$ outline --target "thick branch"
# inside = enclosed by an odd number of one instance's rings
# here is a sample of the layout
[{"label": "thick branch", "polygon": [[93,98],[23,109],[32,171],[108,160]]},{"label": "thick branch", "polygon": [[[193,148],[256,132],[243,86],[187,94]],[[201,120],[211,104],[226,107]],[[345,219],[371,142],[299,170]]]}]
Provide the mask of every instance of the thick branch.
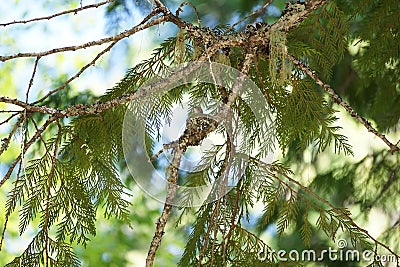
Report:
[{"label": "thick branch", "polygon": [[10,98],[5,96],[0,96],[0,102],[11,104],[18,106],[24,109],[26,109],[27,112],[37,112],[45,114],[55,114],[59,112],[57,109],[52,108],[45,106],[36,106],[17,99]]},{"label": "thick branch", "polygon": [[26,102],[28,102],[29,97],[29,93],[31,88],[33,84],[34,78],[36,74],[37,68],[40,58],[41,57],[37,57],[35,61],[33,70],[30,81],[29,80],[28,88],[26,92]]},{"label": "thick branch", "polygon": [[[259,43],[264,44],[271,30],[278,30],[287,31],[298,25],[301,21],[305,19],[307,15],[324,3],[324,0],[312,1],[308,8],[292,17],[289,24],[285,19],[279,19],[276,23],[271,26],[270,30],[252,35],[239,35],[235,37],[223,40],[218,40],[212,31],[204,31],[188,23],[183,21],[178,17],[174,16],[161,2],[157,1],[158,9],[166,15],[156,19],[146,24],[135,26],[135,27],[118,35],[76,46],[59,48],[39,53],[20,53],[15,55],[0,57],[0,60],[5,61],[13,58],[22,57],[38,57],[60,52],[79,49],[101,44],[112,41],[116,42],[137,32],[162,22],[169,21],[181,27],[191,34],[195,37],[210,42],[210,46],[207,50],[206,55],[212,55],[220,49],[225,47],[246,46],[251,46],[256,47]],[[145,90],[141,90],[129,95],[124,95],[118,98],[102,103],[98,103],[91,105],[75,105],[61,111],[56,109],[42,106],[38,107],[15,99],[11,99],[7,97],[0,97],[0,102],[11,103],[22,107],[29,112],[38,112],[55,115],[63,117],[82,115],[96,114],[119,105],[122,105],[135,99],[148,96],[149,93],[154,92],[159,89],[163,85],[150,85]],[[205,60],[207,56],[203,56],[200,60]]]},{"label": "thick branch", "polygon": [[168,186],[166,200],[162,213],[156,225],[156,229],[150,246],[146,260],[146,267],[150,267],[153,266],[156,252],[161,243],[162,238],[166,224],[170,216],[172,209],[172,203],[177,189],[178,173],[182,155],[184,151],[178,147],[174,152],[173,159],[168,168],[169,168],[170,174],[168,180]]},{"label": "thick branch", "polygon": [[151,94],[163,89],[167,85],[186,76],[202,66],[203,65],[194,63],[179,71],[170,75],[170,76],[166,78],[142,87],[133,93],[123,95],[106,102],[101,102],[89,105],[85,105],[79,104],[71,106],[63,110],[60,110],[45,106],[38,106],[24,102],[20,100],[2,96],[0,98],[0,102],[12,104],[19,106],[29,112],[36,112],[53,115],[59,118],[82,115],[87,115],[98,114],[104,111],[130,102],[137,99],[145,98]]}]

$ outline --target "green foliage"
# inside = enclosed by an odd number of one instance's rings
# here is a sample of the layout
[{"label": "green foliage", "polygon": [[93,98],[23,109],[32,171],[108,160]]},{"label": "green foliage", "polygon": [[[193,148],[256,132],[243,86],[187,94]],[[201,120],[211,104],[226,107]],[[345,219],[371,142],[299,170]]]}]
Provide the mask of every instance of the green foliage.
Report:
[{"label": "green foliage", "polygon": [[[123,114],[120,107],[115,110],[106,112],[99,116],[88,116],[75,119],[59,133],[63,135],[47,141],[45,155],[39,159],[31,160],[21,176],[14,182],[14,187],[8,196],[6,217],[10,217],[17,207],[17,203],[21,203],[19,228],[21,235],[26,229],[30,222],[40,215],[40,221],[41,235],[52,233],[54,228],[55,240],[52,244],[55,250],[60,250],[60,261],[67,260],[68,255],[63,258],[62,250],[70,250],[62,243],[66,241],[86,245],[90,239],[89,235],[96,235],[95,223],[97,207],[104,205],[104,217],[114,216],[123,220],[128,223],[128,209],[129,203],[126,199],[125,187],[119,177],[116,164],[122,158],[122,149],[120,144],[122,127],[122,117],[118,120],[118,114]],[[54,158],[52,150],[56,150],[61,138],[64,140],[63,145],[57,153],[58,159]],[[22,258],[28,257],[36,245],[25,250]],[[38,235],[34,245],[44,238]],[[11,265],[14,266],[27,266],[26,258],[21,265]],[[73,262],[69,265],[60,264],[55,266],[75,266]]]},{"label": "green foliage", "polygon": [[[4,267],[40,266],[45,264],[45,263],[51,266],[56,266],[75,267],[80,266],[80,260],[76,257],[69,244],[53,240],[54,239],[49,238],[45,230],[41,230],[34,238],[25,251],[21,256],[17,257],[11,262]],[[46,246],[48,246],[48,250],[50,254],[48,258],[45,256]]]},{"label": "green foliage", "polygon": [[[349,189],[337,195],[333,201],[339,204],[349,201],[359,204],[366,217],[372,207],[378,207],[387,212],[391,212],[392,208],[397,205],[398,199],[394,196],[398,193],[399,183],[398,164],[400,161],[399,155],[392,155],[385,151],[380,151],[367,156],[362,159],[358,162],[349,164],[345,164],[336,168],[332,168],[328,173],[318,175],[314,180],[311,186],[317,190],[329,194],[338,187],[345,187]],[[325,187],[328,180],[332,186]]]},{"label": "green foliage", "polygon": [[344,12],[338,8],[334,1],[330,1],[315,12],[309,16],[293,31],[291,31],[288,37],[288,51],[298,58],[304,58],[308,63],[310,67],[318,73],[320,77],[329,80],[332,76],[332,67],[341,59],[348,44],[347,40],[349,31],[349,26]]},{"label": "green foliage", "polygon": [[341,7],[351,19],[352,30],[350,36],[353,48],[348,56],[348,61],[346,65],[338,66],[345,73],[350,73],[346,83],[338,85],[339,88],[343,88],[341,93],[349,98],[351,104],[355,106],[361,113],[373,119],[381,130],[385,130],[396,125],[399,121],[400,115],[399,105],[400,101],[399,81],[400,79],[399,64],[400,56],[399,43],[400,43],[398,19],[400,15],[400,6],[398,1],[392,0],[385,1],[338,1]]},{"label": "green foliage", "polygon": [[138,88],[157,74],[163,73],[167,66],[165,63],[173,59],[174,52],[176,43],[176,37],[171,37],[166,40],[161,44],[159,48],[155,49],[151,57],[143,62],[128,70],[124,78],[115,86],[107,91],[105,95],[101,97],[100,101],[107,101],[126,94],[134,92]]},{"label": "green foliage", "polygon": [[315,140],[319,151],[323,151],[334,141],[334,147],[336,152],[343,152],[346,154],[352,154],[351,146],[346,137],[336,132],[341,128],[339,127],[330,125],[338,119],[332,115],[336,111],[325,101],[323,96],[307,78],[293,83],[291,92],[283,92],[286,96],[283,101],[277,101],[277,105],[283,105],[278,109],[277,120],[277,128],[280,146],[285,149],[297,141],[299,148],[305,148]]},{"label": "green foliage", "polygon": [[104,217],[116,216],[122,219],[127,219],[127,207],[130,203],[122,197],[126,195],[123,185],[119,177],[117,167],[117,163],[122,159],[123,155],[121,140],[122,136],[122,125],[124,110],[123,106],[114,110],[110,110],[99,116],[87,116],[77,119],[72,122],[72,127],[66,128],[66,140],[62,152],[62,159],[69,163],[75,176],[79,177],[80,182],[83,183],[89,194],[88,198],[97,206],[104,202],[105,206]]},{"label": "green foliage", "polygon": [[[233,101],[231,108],[233,115],[230,122],[235,136],[221,125],[215,130],[225,138],[224,145],[216,145],[204,153],[194,171],[180,174],[179,183],[190,188],[213,182],[225,174],[229,182],[237,182],[230,191],[215,202],[204,204],[195,211],[185,207],[177,221],[177,226],[194,213],[194,222],[178,266],[298,266],[301,262],[280,262],[274,253],[263,261],[258,257],[259,253],[272,251],[272,246],[259,236],[271,226],[276,227],[274,237],[286,240],[291,234],[309,248],[319,242],[336,241],[340,235],[346,235],[354,247],[371,248],[373,242],[368,234],[354,222],[347,204],[358,205],[366,215],[374,207],[393,214],[393,206],[398,206],[399,170],[399,156],[383,152],[373,154],[356,163],[348,164],[316,176],[306,188],[288,168],[278,162],[267,164],[259,160],[278,145],[286,156],[301,153],[312,146],[316,158],[319,153],[328,153],[328,147],[332,145],[336,154],[354,155],[347,137],[339,133],[334,109],[317,85],[300,70],[288,63],[286,51],[307,64],[325,81],[335,80],[335,64],[348,64],[357,74],[359,92],[347,94],[351,100],[359,93],[370,92],[371,87],[380,83],[383,88],[374,93],[369,103],[373,107],[370,116],[378,121],[382,129],[396,125],[400,116],[398,79],[398,24],[393,24],[398,14],[396,2],[387,0],[384,4],[379,1],[371,1],[371,7],[356,0],[352,9],[349,1],[329,1],[313,13],[295,29],[288,33],[273,32],[266,53],[257,54],[248,75],[260,88],[263,97],[245,94]],[[201,105],[211,116],[218,113],[218,104],[226,104],[232,83],[225,87],[208,84],[192,79],[183,85],[166,92],[150,95],[147,99],[116,107],[96,115],[79,116],[56,126],[59,132],[52,138],[39,138],[36,143],[42,145],[39,157],[28,162],[27,166],[21,166],[6,203],[6,221],[15,212],[19,212],[19,233],[24,234],[30,225],[38,224],[39,229],[25,251],[6,266],[41,266],[49,259],[49,266],[79,266],[79,262],[70,244],[85,245],[96,235],[96,215],[101,210],[106,219],[113,217],[128,225],[132,220],[130,194],[119,174],[125,171],[122,141],[123,119],[128,108],[134,113],[138,122],[136,132],[141,134],[148,153],[152,154],[164,125],[172,121],[173,109],[188,99],[189,110]],[[148,59],[128,70],[124,78],[97,100],[103,103],[134,92],[143,85],[168,72],[170,66],[198,59],[208,46],[179,29],[177,36],[165,40]],[[210,60],[238,68],[242,65],[244,49],[231,48],[209,56]],[[62,108],[76,103],[77,95],[70,101],[57,94],[41,103]],[[218,35],[233,36],[237,33],[227,26],[219,26],[212,30]],[[346,51],[350,42],[359,41],[364,45],[352,57]],[[109,7],[108,14],[127,5],[126,1],[116,1]],[[255,219],[251,218],[257,202],[263,206],[263,213]],[[185,193],[181,203],[189,206],[193,201],[193,196]],[[255,112],[261,112],[261,120],[257,120]],[[257,234],[251,232],[255,220]],[[253,106],[260,107],[261,111],[253,111]],[[88,95],[84,102],[94,101]],[[385,239],[390,240],[390,234],[386,233]],[[245,138],[236,140],[236,134]],[[54,126],[47,134],[56,131]],[[264,99],[269,106],[262,106]],[[350,7],[344,11],[339,7]],[[43,116],[34,119],[44,120]],[[387,114],[390,109],[395,112]]]}]

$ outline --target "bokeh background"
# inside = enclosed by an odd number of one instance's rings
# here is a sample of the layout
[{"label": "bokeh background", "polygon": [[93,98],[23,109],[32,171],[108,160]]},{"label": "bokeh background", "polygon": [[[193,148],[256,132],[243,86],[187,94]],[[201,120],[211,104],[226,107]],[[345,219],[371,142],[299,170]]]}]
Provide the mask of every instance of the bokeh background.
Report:
[{"label": "bokeh background", "polygon": [[[337,206],[346,206],[350,208],[356,221],[376,237],[381,236],[388,242],[398,246],[399,230],[399,211],[397,206],[400,190],[398,182],[391,182],[389,190],[382,191],[382,186],[374,182],[380,179],[387,182],[391,179],[398,180],[400,176],[398,157],[386,153],[387,147],[341,109],[336,107],[342,134],[346,135],[353,146],[354,156],[337,155],[331,148],[318,155],[312,146],[301,150],[292,147],[284,157],[278,150],[277,158],[291,167],[298,179]],[[51,20],[0,27],[0,55],[6,55],[30,51],[36,52],[69,45],[76,45],[126,30],[139,23],[152,8],[151,1],[137,0],[115,0],[113,4],[83,11],[75,15],[62,16]],[[355,38],[349,41],[349,47],[342,61],[336,66],[328,83],[362,115],[368,118],[392,140],[399,140],[400,93],[399,51],[385,51],[398,61],[379,70],[364,66],[367,54],[372,52],[365,48],[365,41],[359,42]],[[121,163],[120,170],[121,178],[131,191],[131,227],[115,219],[106,220],[102,216],[102,211],[98,210],[97,233],[86,247],[76,246],[76,251],[84,266],[143,266],[145,258],[162,205],[146,195],[137,188],[125,165]],[[77,79],[67,86],[63,92],[49,100],[48,105],[62,107],[77,103],[89,103],[119,81],[128,69],[148,57],[153,49],[165,38],[176,35],[177,29],[174,25],[163,24],[141,32],[121,42]],[[97,55],[106,46],[99,46],[73,52],[55,54],[41,60],[29,99],[33,101],[64,82]],[[247,14],[263,5],[264,1],[221,0],[207,1],[193,0],[204,26],[213,27],[220,24],[233,24]],[[9,0],[0,2],[0,23],[43,16],[80,6],[79,0],[51,0]],[[23,58],[0,63],[0,95],[24,99],[35,59]],[[262,206],[256,204],[248,222],[244,222],[247,228],[254,231],[276,250],[282,249],[305,248],[295,227],[291,227],[281,238],[277,238],[275,224],[262,224]],[[175,266],[181,255],[194,218],[193,214],[185,218],[182,224],[176,227],[170,222],[156,258],[156,266]],[[18,214],[14,214],[10,219],[3,249],[0,253],[0,267],[24,250],[38,225],[33,224],[21,237],[18,232]],[[260,21],[271,23],[278,19],[286,1],[274,1],[260,16],[250,19],[239,25],[238,31],[248,23]],[[4,176],[8,166],[19,150],[19,139],[14,139],[9,150],[0,157],[0,175]],[[321,249],[337,246],[316,229],[310,247]],[[7,192],[11,189],[12,184],[6,184],[0,190],[0,210],[4,210]],[[352,25],[352,32],[362,31],[368,16],[360,16]],[[196,22],[196,17],[189,6],[184,6],[182,15],[187,21]],[[345,12],[351,12],[351,1],[336,1]],[[176,10],[181,2],[173,0],[165,0],[165,4],[172,10]],[[352,262],[342,263],[328,263],[329,266],[359,266]],[[9,126],[4,124],[0,126],[0,138],[6,133]],[[97,2],[82,0],[83,6]],[[4,214],[0,214],[0,225],[4,225]],[[365,33],[365,38],[379,38],[371,34]],[[327,263],[308,263],[308,265],[322,265]],[[383,196],[378,197],[378,192],[383,192]],[[34,152],[28,158],[35,158]],[[365,186],[365,193],[359,192]]]}]

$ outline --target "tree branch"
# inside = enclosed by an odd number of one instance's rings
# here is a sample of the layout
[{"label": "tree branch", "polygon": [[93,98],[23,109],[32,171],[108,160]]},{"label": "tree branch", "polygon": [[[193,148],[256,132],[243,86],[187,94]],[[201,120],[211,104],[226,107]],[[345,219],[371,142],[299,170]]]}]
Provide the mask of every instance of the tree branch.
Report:
[{"label": "tree branch", "polygon": [[85,49],[89,47],[96,46],[111,42],[119,41],[132,35],[138,32],[148,28],[152,26],[157,25],[168,20],[168,17],[162,16],[151,21],[146,24],[140,24],[134,27],[119,34],[114,36],[103,38],[99,40],[89,42],[79,45],[62,47],[36,53],[35,52],[31,53],[20,53],[12,55],[6,56],[0,56],[0,61],[4,62],[11,59],[27,57],[41,57],[62,52],[71,51],[75,51],[81,49]]},{"label": "tree branch", "polygon": [[53,177],[55,174],[55,166],[57,158],[58,150],[59,143],[61,139],[62,131],[61,126],[57,120],[58,131],[57,136],[56,142],[55,140],[53,154],[50,153],[50,151],[48,152],[50,157],[51,157],[51,165],[50,170],[47,181],[47,188],[45,204],[45,221],[43,227],[45,234],[45,259],[46,267],[50,266],[49,265],[49,259],[51,255],[51,249],[49,243],[49,234],[50,220],[50,216],[49,212],[50,206],[51,190],[53,186]]},{"label": "tree branch", "polygon": [[77,78],[87,69],[91,66],[95,64],[95,63],[100,57],[106,53],[111,50],[111,48],[119,41],[116,41],[112,43],[107,47],[99,53],[98,53],[94,59],[83,67],[73,76],[66,81],[60,86],[48,92],[48,93],[38,100],[37,100],[30,105],[34,105],[43,101],[53,94],[64,89],[67,85]]},{"label": "tree branch", "polygon": [[372,126],[370,122],[361,116],[348,104],[344,101],[342,99],[329,85],[325,83],[308,67],[303,63],[291,55],[287,53],[287,57],[299,68],[303,71],[310,77],[327,92],[334,102],[338,104],[344,108],[349,114],[357,120],[370,132],[371,132],[382,140],[390,149],[392,153],[396,152],[400,152],[400,147],[399,147],[391,142],[381,133]]},{"label": "tree branch", "polygon": [[6,174],[0,182],[0,188],[10,177],[15,167],[20,160],[21,160],[22,156],[28,149],[39,137],[47,128],[51,123],[59,119],[59,117],[57,116],[51,116],[51,117],[47,119],[40,129],[36,131],[34,135],[24,146],[24,151],[21,151],[21,152],[18,156],[11,164]]},{"label": "tree branch", "polygon": [[33,84],[34,76],[35,78],[37,68],[40,58],[41,57],[36,57],[36,60],[35,61],[33,70],[30,81],[29,80],[28,88],[26,92],[26,100],[24,101],[28,102],[29,97],[29,93],[31,88]]},{"label": "tree branch", "polygon": [[[158,221],[156,226],[156,230],[151,243],[146,260],[146,267],[153,267],[156,251],[161,243],[162,237],[164,233],[165,226],[168,220],[171,213],[172,207],[172,202],[176,192],[177,188],[178,174],[181,158],[183,154],[186,149],[186,147],[181,148],[180,144],[175,147],[173,159],[169,166],[170,175],[168,179],[169,183],[168,185],[166,201],[161,215]],[[239,88],[236,92],[232,89],[231,93],[228,98],[227,105],[229,106],[233,104],[234,100],[238,96],[242,84],[244,80],[244,75],[238,77],[237,81],[234,86]],[[242,69],[243,73],[248,73],[251,65],[254,54],[250,53],[246,54]],[[225,110],[222,110],[220,113],[224,114]]]},{"label": "tree branch", "polygon": [[[242,73],[248,73],[254,58],[258,44],[264,45],[268,42],[271,31],[277,30],[286,32],[295,27],[313,11],[327,1],[320,0],[309,1],[307,7],[293,16],[288,21],[281,18],[266,31],[249,34],[240,33],[230,38],[221,39],[212,32],[207,32],[181,20],[178,16],[178,10],[175,17],[161,1],[154,0],[157,7],[138,25],[117,35],[74,46],[62,47],[38,53],[22,53],[6,56],[0,56],[0,62],[22,57],[36,57],[34,68],[27,92],[25,102],[20,100],[6,97],[0,97],[0,102],[11,104],[21,107],[24,114],[35,112],[52,115],[49,118],[27,143],[23,145],[22,151],[11,165],[5,177],[0,182],[0,187],[8,180],[15,167],[22,158],[25,152],[43,133],[51,123],[65,117],[97,114],[120,105],[126,104],[133,100],[146,97],[154,92],[158,91],[177,77],[181,77],[186,72],[192,72],[196,65],[190,67],[172,75],[164,80],[145,86],[131,94],[127,94],[105,102],[101,102],[89,105],[74,105],[62,110],[45,106],[36,105],[54,93],[61,90],[80,75],[121,40],[149,27],[168,21],[177,25],[193,36],[207,41],[206,53],[199,60],[205,60],[222,48],[237,46],[247,48],[245,59],[243,64]],[[32,85],[39,59],[44,56],[57,53],[77,50],[108,43],[112,42],[109,46],[100,52],[96,57],[60,86],[49,92],[42,98],[30,104],[28,100],[29,91]],[[157,222],[155,231],[146,260],[146,266],[153,266],[157,249],[160,246],[167,222],[171,214],[173,200],[178,187],[177,183],[180,163],[185,148],[177,146],[174,149],[173,159],[168,168],[169,172],[167,194],[163,210]],[[387,140],[385,136],[377,131],[367,120],[360,116],[345,102],[338,96],[330,86],[321,81],[317,75],[300,61],[288,54],[293,63],[307,74],[328,93],[333,100],[344,108],[370,131],[383,140],[390,148],[392,153],[400,151],[399,147]],[[333,206],[326,200],[320,197],[312,191],[270,164],[257,160],[261,164],[270,172],[278,173],[310,194],[320,201],[331,207],[335,212],[348,218],[352,225],[364,233],[378,244],[384,247],[394,255],[398,256],[390,248],[373,238],[366,230],[359,228],[349,216]],[[26,23],[53,18],[62,15],[100,6],[114,1],[109,0],[100,3],[58,13],[50,16],[21,21],[17,21],[0,24],[1,27],[19,23]],[[225,237],[228,242],[233,231],[240,224],[235,222],[236,217],[241,218],[238,214],[240,189],[238,188],[229,230]],[[46,213],[48,212],[51,182],[54,171],[58,142],[56,142],[48,182],[46,205]],[[232,105],[240,91],[241,84],[238,78],[238,84],[235,83],[226,103],[228,107]],[[271,1],[267,1],[260,9],[255,11],[233,25],[234,26],[265,9]],[[18,126],[23,120],[21,116],[8,137],[8,143]],[[149,20],[155,15],[164,12],[164,16],[155,19],[145,24]],[[199,264],[201,264],[201,257],[205,250],[208,238],[200,254]],[[48,246],[48,236],[47,227],[45,227],[46,235],[46,251]],[[48,214],[46,214],[46,221],[45,226],[48,226]],[[207,238],[211,229],[211,224],[207,232]],[[211,219],[218,210],[214,209]],[[239,91],[233,90],[239,86]],[[0,249],[4,236],[3,232]]]},{"label": "tree branch", "polygon": [[25,20],[14,21],[6,23],[0,23],[0,26],[6,27],[7,26],[15,24],[24,24],[36,21],[45,20],[49,20],[56,17],[67,14],[72,13],[76,14],[81,11],[87,9],[93,8],[97,8],[105,4],[113,2],[115,0],[108,0],[106,1],[100,2],[96,4],[93,4],[79,7],[79,8],[63,11],[52,15]]},{"label": "tree branch", "polygon": [[[270,35],[271,30],[277,30],[288,31],[305,19],[307,15],[324,3],[324,0],[318,0],[312,2],[310,7],[294,15],[289,25],[285,19],[280,19],[265,32],[261,32],[254,34],[243,34],[224,40],[218,39],[212,31],[204,31],[188,23],[173,15],[159,0],[160,12],[164,12],[165,16],[155,19],[144,25],[138,25],[127,31],[115,36],[91,42],[76,46],[68,47],[58,48],[43,52],[37,53],[20,53],[15,55],[0,57],[1,62],[14,58],[21,57],[38,57],[60,52],[80,49],[112,41],[116,42],[137,32],[166,21],[169,21],[181,27],[196,38],[200,38],[206,42],[210,42],[210,45],[205,54],[199,59],[204,61],[207,57],[212,55],[222,48],[238,46],[244,47],[249,46],[255,47],[260,44],[265,44]],[[55,115],[61,117],[65,117],[81,115],[97,114],[103,111],[128,102],[138,98],[145,97],[150,93],[155,91],[160,88],[160,84],[147,86],[145,90],[137,91],[130,95],[124,95],[118,98],[102,103],[98,103],[91,105],[83,105],[79,104],[68,108],[62,111],[47,107],[31,105],[16,99],[11,99],[7,97],[0,97],[0,102],[15,104],[25,109],[29,112],[38,112]]]},{"label": "tree branch", "polygon": [[191,73],[203,65],[194,63],[187,67],[170,75],[170,76],[162,80],[143,86],[138,90],[130,94],[126,94],[106,102],[99,102],[94,104],[88,105],[77,104],[69,107],[63,110],[60,110],[45,106],[38,106],[16,99],[8,98],[10,97],[0,96],[0,102],[16,105],[24,109],[28,112],[37,112],[52,115],[61,118],[66,117],[98,114],[104,111],[140,98],[144,98],[164,88],[166,84],[169,84],[174,81]]},{"label": "tree branch", "polygon": [[152,240],[148,253],[146,260],[146,267],[150,267],[153,266],[156,252],[161,243],[162,237],[165,232],[164,231],[167,222],[170,216],[172,209],[172,203],[177,189],[178,173],[182,155],[184,150],[178,147],[174,151],[173,158],[169,166],[168,166],[170,174],[168,180],[168,186],[166,199],[162,213],[157,221],[155,233]]},{"label": "tree branch", "polygon": [[269,0],[265,2],[264,5],[239,20],[232,25],[233,29],[235,27],[249,18],[255,15],[261,14],[272,2],[272,0]]}]

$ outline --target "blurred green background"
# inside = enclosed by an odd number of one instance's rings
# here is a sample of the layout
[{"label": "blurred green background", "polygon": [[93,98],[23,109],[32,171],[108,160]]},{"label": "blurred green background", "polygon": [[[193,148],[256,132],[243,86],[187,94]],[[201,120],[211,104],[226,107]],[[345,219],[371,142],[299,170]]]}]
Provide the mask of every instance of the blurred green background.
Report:
[{"label": "blurred green background", "polygon": [[[339,156],[328,150],[318,155],[312,146],[300,151],[294,147],[281,160],[290,166],[298,179],[337,206],[348,206],[361,226],[365,226],[373,235],[382,237],[384,241],[398,248],[399,232],[399,157],[381,151],[387,148],[339,108],[337,108],[343,135],[348,136],[355,153],[354,157]],[[392,131],[388,135],[391,140],[399,140],[400,93],[399,38],[397,13],[379,25],[369,25],[370,16],[361,15],[351,23],[354,40],[349,40],[349,48],[342,61],[334,67],[332,78],[327,82],[362,115],[370,119],[382,131]],[[137,24],[152,8],[149,1],[116,0],[111,5],[52,20],[24,25],[14,25],[0,29],[0,54],[6,55],[24,51],[40,51],[62,46],[81,43],[125,30]],[[125,166],[120,164],[121,178],[132,191],[131,220],[132,228],[116,219],[107,220],[102,217],[102,211],[98,210],[97,234],[86,247],[77,246],[76,251],[84,266],[143,266],[145,258],[162,205],[140,191],[135,185]],[[90,102],[93,98],[102,94],[122,78],[126,70],[150,55],[153,48],[167,37],[176,35],[177,28],[166,24],[152,28],[123,41],[93,67],[68,86],[63,93],[49,99],[48,104],[55,107],[64,107],[71,104]],[[73,53],[52,55],[41,62],[30,96],[32,101],[62,83],[95,56],[100,49],[96,47]],[[265,1],[216,0],[212,1],[191,1],[196,7],[204,25],[212,27],[221,24],[232,24],[248,13],[260,7]],[[0,2],[0,15],[1,23],[19,19],[25,19],[50,14],[79,6],[79,1],[39,1],[17,0]],[[33,59],[19,59],[0,63],[0,95],[23,99],[34,63]],[[275,224],[263,224],[260,219],[263,207],[257,204],[251,214],[250,221],[245,224],[247,228],[254,231],[276,250],[305,249],[296,227],[290,228],[281,239],[277,238]],[[156,258],[156,266],[175,266],[183,251],[194,215],[189,215],[181,225],[175,228],[173,223],[169,224]],[[20,238],[18,232],[18,215],[14,214],[10,220],[0,261],[2,267],[26,247],[34,230],[35,224]],[[393,27],[397,37],[384,52],[388,55],[376,64],[368,64],[372,53],[381,53],[383,48],[378,46],[373,47],[375,39],[385,37],[379,35],[388,27]],[[274,1],[258,18],[250,18],[247,22],[263,21],[271,23],[277,19],[286,1]],[[1,177],[19,150],[19,140],[13,140],[11,147],[0,158]],[[324,249],[336,246],[315,228],[311,248]],[[337,0],[337,4],[350,16],[361,1],[351,1]],[[355,262],[308,263],[307,266],[317,265],[338,266],[360,266]],[[11,184],[7,184],[0,189],[0,203],[3,210]],[[187,21],[195,22],[196,18],[190,7],[184,6],[182,15]],[[365,42],[357,43],[357,36],[369,41],[373,49],[361,49]],[[174,11],[181,1],[162,1]],[[10,127],[3,123],[0,127],[1,139]],[[393,64],[382,68],[388,58],[394,58]],[[378,6],[364,14],[373,14],[382,6]],[[4,215],[0,214],[0,225],[4,225]],[[1,120],[6,118],[0,113]],[[83,0],[84,5],[91,4]]]}]

